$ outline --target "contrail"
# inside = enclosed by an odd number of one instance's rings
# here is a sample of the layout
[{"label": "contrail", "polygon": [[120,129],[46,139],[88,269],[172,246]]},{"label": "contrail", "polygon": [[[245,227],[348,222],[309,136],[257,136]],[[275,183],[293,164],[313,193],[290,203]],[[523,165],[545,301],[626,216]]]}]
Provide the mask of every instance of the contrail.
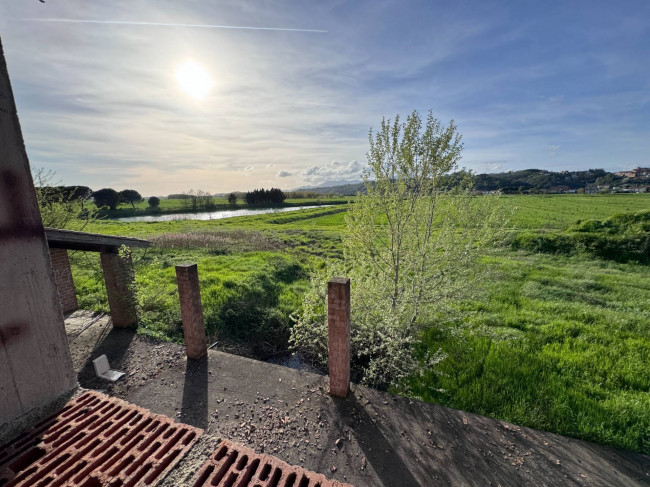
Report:
[{"label": "contrail", "polygon": [[266,27],[242,26],[204,24],[165,23],[130,21],[96,20],[71,19],[57,18],[27,18],[20,20],[30,22],[52,22],[67,23],[90,24],[124,25],[139,26],[172,27],[202,28],[209,29],[253,30],[268,31],[307,32],[305,33],[329,33],[325,30],[290,28]]}]

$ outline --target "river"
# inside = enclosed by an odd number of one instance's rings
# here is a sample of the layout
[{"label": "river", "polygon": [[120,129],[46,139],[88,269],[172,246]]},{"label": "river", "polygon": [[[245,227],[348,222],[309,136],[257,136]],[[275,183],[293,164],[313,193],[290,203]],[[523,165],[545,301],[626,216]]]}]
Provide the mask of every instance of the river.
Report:
[{"label": "river", "polygon": [[279,208],[251,209],[223,210],[211,212],[191,213],[181,213],[154,215],[139,216],[118,218],[117,221],[124,222],[158,222],[182,220],[213,220],[243,216],[274,213],[281,213],[316,208],[326,205],[313,205],[311,206],[285,207]]}]

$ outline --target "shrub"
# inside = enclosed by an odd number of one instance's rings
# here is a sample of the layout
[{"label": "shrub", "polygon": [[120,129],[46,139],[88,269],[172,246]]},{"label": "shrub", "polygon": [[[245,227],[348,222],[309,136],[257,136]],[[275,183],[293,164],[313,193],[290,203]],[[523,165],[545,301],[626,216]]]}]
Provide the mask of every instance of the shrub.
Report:
[{"label": "shrub", "polygon": [[422,328],[431,324],[434,315],[450,303],[453,298],[471,293],[477,276],[473,263],[480,246],[499,236],[502,223],[495,197],[472,197],[470,187],[440,187],[442,177],[456,167],[462,147],[454,123],[445,128],[429,113],[424,127],[416,111],[403,123],[383,120],[377,136],[370,135],[369,170],[364,173],[365,195],[358,195],[346,216],[346,229],[343,236],[344,261],[330,262],[324,269],[313,273],[300,316],[296,316],[291,338],[292,345],[303,354],[325,363],[327,358],[326,281],[333,276],[350,276],[352,289],[351,318],[352,364],[354,379],[376,387],[385,388],[433,366],[442,358],[435,352],[419,361],[412,352]]}]

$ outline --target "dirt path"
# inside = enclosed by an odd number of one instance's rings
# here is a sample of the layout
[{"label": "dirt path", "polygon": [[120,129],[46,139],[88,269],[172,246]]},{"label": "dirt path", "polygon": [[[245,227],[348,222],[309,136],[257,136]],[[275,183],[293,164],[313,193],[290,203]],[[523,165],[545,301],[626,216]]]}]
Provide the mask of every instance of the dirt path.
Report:
[{"label": "dirt path", "polygon": [[[112,330],[109,323],[98,322],[72,341],[71,351],[82,387],[102,390],[153,411],[205,429],[209,432],[341,481],[359,485],[411,486],[419,485],[650,485],[650,457],[525,428],[481,416],[394,396],[355,385],[346,401],[333,399],[326,393],[328,378],[215,351],[200,361],[186,361],[182,346],[151,341],[127,331]],[[113,367],[126,372],[128,376],[113,385],[94,377],[91,359],[105,352]]]}]

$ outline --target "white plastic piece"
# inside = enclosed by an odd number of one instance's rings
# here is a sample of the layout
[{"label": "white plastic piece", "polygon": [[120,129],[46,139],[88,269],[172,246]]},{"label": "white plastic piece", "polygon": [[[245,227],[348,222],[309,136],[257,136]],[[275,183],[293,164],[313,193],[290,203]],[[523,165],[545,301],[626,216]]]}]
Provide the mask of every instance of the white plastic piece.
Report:
[{"label": "white plastic piece", "polygon": [[121,372],[111,369],[106,355],[104,354],[93,360],[95,371],[97,376],[113,382],[117,381],[120,378],[126,374]]}]

